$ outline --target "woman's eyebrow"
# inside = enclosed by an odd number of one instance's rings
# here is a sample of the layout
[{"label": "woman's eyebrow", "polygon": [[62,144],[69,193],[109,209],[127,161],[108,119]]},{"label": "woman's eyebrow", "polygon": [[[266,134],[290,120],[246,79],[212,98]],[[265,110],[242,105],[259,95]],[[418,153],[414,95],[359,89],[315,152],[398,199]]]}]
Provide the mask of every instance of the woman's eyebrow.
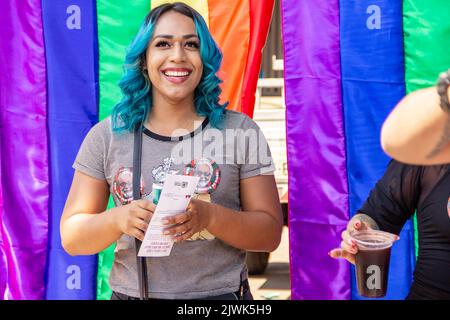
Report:
[{"label": "woman's eyebrow", "polygon": [[[174,37],[174,35],[164,34],[159,34],[154,37],[154,39],[159,38],[169,39],[173,39]],[[199,37],[195,34],[187,34],[182,36],[183,39],[188,39],[194,37],[198,38]]]}]

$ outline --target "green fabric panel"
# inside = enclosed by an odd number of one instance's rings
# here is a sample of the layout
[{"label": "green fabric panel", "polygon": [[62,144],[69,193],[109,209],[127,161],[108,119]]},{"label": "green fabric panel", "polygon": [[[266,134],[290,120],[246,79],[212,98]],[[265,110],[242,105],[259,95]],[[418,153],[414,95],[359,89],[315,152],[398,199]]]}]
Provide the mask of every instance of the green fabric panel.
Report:
[{"label": "green fabric panel", "polygon": [[450,0],[404,0],[403,9],[403,17],[405,60],[405,71],[406,89],[407,93],[425,87],[434,85],[439,73],[450,68],[450,56],[449,52],[450,42]]},{"label": "green fabric panel", "polygon": [[120,100],[121,96],[120,90],[117,84],[122,74],[122,68],[126,49],[137,32],[140,25],[150,8],[150,0],[131,0],[127,1],[119,0],[97,0],[98,43],[99,49],[99,88],[100,94],[99,109],[99,116],[101,120],[110,115],[113,106]]},{"label": "green fabric panel", "polygon": [[[450,47],[450,0],[404,0],[403,5],[403,19],[404,39],[405,61],[405,72],[406,92],[409,93],[418,89],[435,85],[439,73],[450,68],[450,56],[448,48]],[[415,238],[415,244],[416,258],[418,251],[417,214],[414,215]]]},{"label": "green fabric panel", "polygon": [[[97,0],[98,49],[99,55],[99,121],[109,116],[113,107],[121,98],[121,94],[118,83],[122,75],[125,52],[126,49],[137,32],[140,25],[148,12],[150,8],[150,0],[130,0],[125,2],[122,0]],[[114,253],[115,243],[107,249],[99,253],[97,283],[97,299],[102,300],[110,300],[111,292],[108,281],[114,257]],[[114,204],[111,197],[107,209],[113,208]]]}]

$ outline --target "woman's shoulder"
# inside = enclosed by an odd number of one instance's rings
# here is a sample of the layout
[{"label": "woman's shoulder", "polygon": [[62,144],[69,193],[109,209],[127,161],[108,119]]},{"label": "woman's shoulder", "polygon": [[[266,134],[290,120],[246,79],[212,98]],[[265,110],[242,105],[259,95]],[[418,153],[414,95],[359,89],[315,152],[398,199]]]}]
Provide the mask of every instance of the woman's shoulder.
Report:
[{"label": "woman's shoulder", "polygon": [[90,130],[92,132],[94,132],[98,134],[106,135],[111,133],[112,131],[111,118],[110,116],[96,123]]},{"label": "woman's shoulder", "polygon": [[258,127],[254,120],[244,113],[232,110],[226,109],[224,113],[225,126],[227,129],[236,128],[245,129],[254,128]]},{"label": "woman's shoulder", "polygon": [[86,136],[87,139],[93,139],[95,140],[100,139],[105,140],[109,140],[112,134],[111,117],[107,117],[93,125],[89,130]]}]

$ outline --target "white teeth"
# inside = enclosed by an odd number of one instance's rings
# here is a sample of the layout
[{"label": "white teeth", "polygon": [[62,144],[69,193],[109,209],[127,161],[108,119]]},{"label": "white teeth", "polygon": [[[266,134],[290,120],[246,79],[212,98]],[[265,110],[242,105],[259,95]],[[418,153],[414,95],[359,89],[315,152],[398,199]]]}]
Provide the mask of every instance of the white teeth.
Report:
[{"label": "white teeth", "polygon": [[189,72],[179,72],[171,71],[167,71],[163,73],[167,76],[174,77],[181,77],[189,75]]}]

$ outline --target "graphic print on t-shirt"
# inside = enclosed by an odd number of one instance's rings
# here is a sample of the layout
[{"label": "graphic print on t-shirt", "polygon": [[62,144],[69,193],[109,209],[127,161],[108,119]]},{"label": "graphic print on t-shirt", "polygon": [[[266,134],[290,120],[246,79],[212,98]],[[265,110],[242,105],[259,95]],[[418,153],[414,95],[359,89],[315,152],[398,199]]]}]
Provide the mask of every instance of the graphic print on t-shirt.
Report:
[{"label": "graphic print on t-shirt", "polygon": [[[184,175],[196,176],[201,177],[197,187],[196,192],[196,198],[203,201],[211,202],[211,194],[216,190],[218,185],[220,181],[220,167],[213,159],[209,158],[202,158],[198,159],[193,159],[190,163],[185,166],[184,171]],[[187,241],[204,240],[212,240],[216,237],[210,233],[207,229],[204,229],[192,235]]]},{"label": "graphic print on t-shirt", "polygon": [[171,167],[174,161],[174,159],[169,157],[163,159],[163,163],[157,167],[154,167],[152,170],[153,181],[156,183],[164,183],[165,178],[167,174],[172,172]]},{"label": "graphic print on t-shirt", "polygon": [[196,176],[200,177],[200,179],[196,191],[197,194],[210,194],[216,190],[220,182],[220,167],[213,159],[209,158],[202,158],[200,159],[193,159],[190,163],[185,166],[184,171],[184,175]]},{"label": "graphic print on t-shirt", "polygon": [[[123,206],[124,205],[129,204],[133,199],[133,167],[127,167],[121,166],[114,177],[113,184],[113,193]],[[140,192],[142,196],[144,189],[144,184],[141,177],[140,188]]]}]

